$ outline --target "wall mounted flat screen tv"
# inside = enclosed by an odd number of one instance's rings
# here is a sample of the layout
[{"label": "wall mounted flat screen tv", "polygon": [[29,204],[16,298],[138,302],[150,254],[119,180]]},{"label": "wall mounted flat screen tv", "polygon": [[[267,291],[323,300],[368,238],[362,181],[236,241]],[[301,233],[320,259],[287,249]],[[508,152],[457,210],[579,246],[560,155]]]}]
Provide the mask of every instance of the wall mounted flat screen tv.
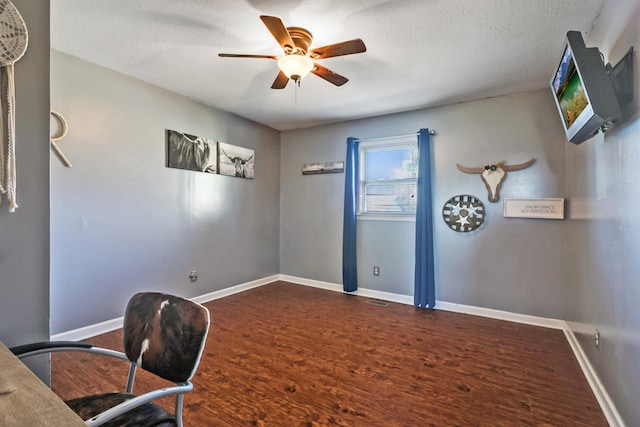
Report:
[{"label": "wall mounted flat screen tv", "polygon": [[581,143],[595,135],[602,127],[607,125],[620,114],[620,109],[614,88],[598,48],[587,48],[580,32],[576,31],[568,31],[561,59],[550,83],[558,111],[562,119],[567,139],[576,144]]}]

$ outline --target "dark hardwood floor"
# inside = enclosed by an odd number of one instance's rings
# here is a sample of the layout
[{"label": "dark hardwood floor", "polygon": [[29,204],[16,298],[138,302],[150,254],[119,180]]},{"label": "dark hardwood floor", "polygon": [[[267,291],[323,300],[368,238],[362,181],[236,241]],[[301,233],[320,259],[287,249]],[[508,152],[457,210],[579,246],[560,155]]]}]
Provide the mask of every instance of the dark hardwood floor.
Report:
[{"label": "dark hardwood floor", "polygon": [[[417,309],[411,306],[390,303],[385,307],[369,304],[365,298],[281,282],[275,283],[207,303],[212,322],[207,343],[198,373],[193,379],[194,391],[185,397],[185,426],[580,426],[606,426],[607,422],[570,348],[562,331],[443,311]],[[127,367],[82,353],[52,354],[52,389],[65,400],[89,393],[121,390],[124,386]],[[90,339],[96,345],[121,349],[121,330]],[[135,392],[147,391],[153,384],[163,384],[141,371]],[[161,403],[172,411],[173,400],[166,400]]]}]

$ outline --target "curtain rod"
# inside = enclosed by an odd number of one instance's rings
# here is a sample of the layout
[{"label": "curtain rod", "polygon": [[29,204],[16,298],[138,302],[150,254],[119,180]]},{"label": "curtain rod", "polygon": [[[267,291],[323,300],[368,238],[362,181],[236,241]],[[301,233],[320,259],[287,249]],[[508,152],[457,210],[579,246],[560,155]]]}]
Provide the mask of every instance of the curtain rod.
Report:
[{"label": "curtain rod", "polygon": [[[369,142],[385,140],[392,139],[405,138],[418,135],[418,132],[414,133],[402,135],[398,135],[385,137],[372,138],[364,139],[358,139],[359,142]],[[429,135],[436,135],[436,131],[431,129],[428,131]]]}]

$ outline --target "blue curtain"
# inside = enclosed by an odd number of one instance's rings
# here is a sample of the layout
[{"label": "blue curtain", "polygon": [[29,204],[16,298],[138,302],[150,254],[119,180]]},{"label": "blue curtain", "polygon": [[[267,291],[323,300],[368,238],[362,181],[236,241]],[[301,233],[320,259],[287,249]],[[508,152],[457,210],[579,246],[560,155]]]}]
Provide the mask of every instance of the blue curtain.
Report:
[{"label": "blue curtain", "polygon": [[358,172],[359,167],[358,150],[358,140],[351,137],[347,139],[347,148],[345,170],[344,214],[343,231],[343,263],[342,267],[343,279],[343,288],[345,292],[352,292],[357,290],[357,267],[356,244],[356,224],[357,202]]},{"label": "blue curtain", "polygon": [[415,251],[415,273],[414,306],[434,308],[436,302],[435,294],[434,256],[433,233],[433,215],[432,206],[430,137],[428,129],[420,129],[418,136],[419,164],[418,169],[416,224]]}]

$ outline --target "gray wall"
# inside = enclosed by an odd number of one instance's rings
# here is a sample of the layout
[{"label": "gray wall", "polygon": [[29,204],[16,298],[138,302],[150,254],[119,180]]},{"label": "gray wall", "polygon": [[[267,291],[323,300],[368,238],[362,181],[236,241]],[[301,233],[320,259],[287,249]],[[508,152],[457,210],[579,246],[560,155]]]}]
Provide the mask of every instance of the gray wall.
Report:
[{"label": "gray wall", "polygon": [[[435,192],[438,296],[441,300],[567,319],[628,425],[640,425],[640,409],[633,405],[640,392],[640,330],[638,270],[640,227],[636,221],[640,130],[637,53],[635,101],[621,126],[579,146],[557,144],[563,137],[548,93],[542,91],[285,133],[280,154],[278,133],[85,63],[53,53],[53,107],[69,119],[70,134],[61,144],[75,165],[67,170],[52,158],[51,274],[54,333],[120,316],[125,298],[134,290],[151,287],[195,295],[278,272],[278,247],[281,273],[340,283],[342,187],[344,175],[300,176],[301,163],[343,160],[347,135],[363,138],[409,133],[427,125],[440,133],[434,139]],[[29,26],[30,48],[16,67],[17,105],[18,213],[8,214],[4,203],[0,208],[0,339],[9,346],[48,337],[49,286],[48,117],[49,1],[13,0]],[[508,219],[501,218],[501,204],[489,204],[486,224],[474,233],[463,235],[449,231],[437,217],[443,203],[453,194],[470,193],[487,200],[480,179],[457,172],[455,162],[474,164],[497,160],[522,161],[533,155],[539,160],[532,168],[508,176],[501,197],[567,196],[571,216],[564,222]],[[163,135],[157,124],[257,148],[257,176],[253,183],[231,178],[204,176],[163,168]],[[361,287],[411,294],[413,224],[359,222]],[[613,63],[631,46],[640,47],[638,0],[626,0],[607,4],[588,43],[599,46]],[[203,273],[196,286],[186,283],[186,273],[194,267]],[[597,328],[603,333],[600,351],[593,346],[593,332]],[[381,266],[381,277],[375,280],[369,273],[373,263]],[[254,212],[243,218],[247,206]]]},{"label": "gray wall", "polygon": [[[407,134],[426,126],[439,132],[432,140],[433,149],[436,262],[437,267],[436,292],[439,300],[547,317],[564,318],[569,290],[564,282],[565,233],[562,221],[502,218],[502,203],[488,203],[486,190],[479,176],[462,173],[456,167],[456,163],[474,167],[504,159],[508,163],[519,163],[534,157],[538,160],[531,168],[508,174],[500,196],[521,198],[564,197],[564,136],[549,90],[532,92],[294,131],[282,132],[280,272],[284,274],[341,284],[342,217],[344,174],[302,176],[300,170],[302,163],[344,160],[348,135],[362,139]],[[411,222],[360,221],[358,225],[359,287],[407,295],[413,295],[413,253],[415,223]],[[450,197],[459,194],[472,194],[484,202],[487,212],[482,228],[470,233],[457,233],[449,229],[441,219],[441,208]],[[372,276],[373,265],[380,266],[380,277]]]},{"label": "gray wall", "polygon": [[[49,87],[49,1],[14,0],[14,3],[25,21],[29,32],[29,45],[25,56],[15,64],[16,106],[16,144],[17,200],[19,207],[15,213],[8,213],[6,199],[0,205],[0,340],[7,346],[48,339],[49,335]],[[37,372],[45,381],[48,376],[48,363],[45,359],[37,368]]]},{"label": "gray wall", "polygon": [[[566,222],[568,241],[568,282],[572,289],[570,307],[567,318],[580,343],[628,426],[640,426],[640,407],[637,403],[640,395],[640,310],[640,224],[637,219],[640,208],[640,106],[640,68],[638,58],[640,43],[640,2],[627,0],[613,4],[607,4],[592,34],[586,41],[588,46],[598,46],[610,63],[614,64],[628,51],[629,47],[634,46],[635,87],[634,100],[625,112],[619,125],[605,134],[601,134],[578,146],[567,144],[567,196],[570,201],[570,220]],[[594,335],[596,328],[601,332],[601,347],[596,349]]]},{"label": "gray wall", "polygon": [[[66,169],[56,157],[51,159],[51,333],[58,333],[122,316],[127,299],[138,290],[159,290],[187,297],[197,296],[278,273],[280,136],[275,130],[200,104],[153,86],[53,50],[51,58],[51,107],[68,121],[69,133],[59,144],[74,166]],[[255,150],[255,179],[251,180],[169,168],[165,167],[165,128],[202,136]],[[190,270],[197,270],[201,277],[193,284],[187,279]]]}]

